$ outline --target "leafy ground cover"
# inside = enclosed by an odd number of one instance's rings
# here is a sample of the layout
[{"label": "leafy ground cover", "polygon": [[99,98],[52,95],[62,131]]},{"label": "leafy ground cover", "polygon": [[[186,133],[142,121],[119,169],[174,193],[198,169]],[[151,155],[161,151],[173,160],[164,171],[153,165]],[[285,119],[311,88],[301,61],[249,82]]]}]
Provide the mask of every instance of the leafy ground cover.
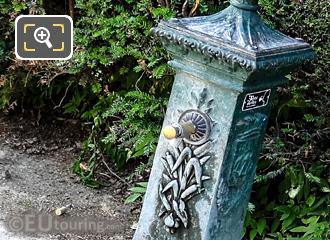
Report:
[{"label": "leafy ground cover", "polygon": [[[101,187],[102,183],[97,176],[101,172],[127,181],[127,177],[137,183],[129,188],[127,202],[141,201],[150,169],[174,73],[166,63],[169,57],[157,40],[152,38],[149,30],[161,20],[175,16],[184,17],[214,13],[228,5],[228,1],[183,1],[127,0],[123,1],[107,0],[46,1],[0,0],[0,107],[5,113],[31,112],[38,121],[50,115],[60,119],[75,119],[88,132],[79,157],[73,167],[73,171],[79,175],[83,183],[92,187]],[[330,2],[323,0],[294,1],[290,0],[260,0],[260,13],[268,24],[290,36],[302,38],[312,45],[318,57],[313,63],[304,66],[298,71],[288,76],[290,85],[278,89],[278,97],[274,102],[263,150],[259,163],[244,230],[244,239],[329,239],[330,225],[329,169],[330,163],[329,139],[330,129],[329,97],[330,55],[329,19]],[[71,60],[62,62],[52,61],[22,61],[15,59],[13,51],[14,40],[13,25],[16,16],[20,14],[45,14],[71,14],[75,23],[75,53]]]}]

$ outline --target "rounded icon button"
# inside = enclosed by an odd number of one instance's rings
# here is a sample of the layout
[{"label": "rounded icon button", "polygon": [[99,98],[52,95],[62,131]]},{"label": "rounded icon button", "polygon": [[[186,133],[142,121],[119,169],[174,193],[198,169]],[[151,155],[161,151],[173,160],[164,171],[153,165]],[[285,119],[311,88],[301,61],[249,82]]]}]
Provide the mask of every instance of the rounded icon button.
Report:
[{"label": "rounded icon button", "polygon": [[34,38],[37,42],[42,43],[46,43],[46,44],[48,48],[52,48],[53,47],[50,41],[49,42],[50,34],[50,33],[48,29],[44,27],[41,27],[37,28],[34,32]]},{"label": "rounded icon button", "polygon": [[8,229],[15,232],[19,232],[23,230],[24,228],[24,222],[22,218],[20,217],[12,217],[7,224]]}]

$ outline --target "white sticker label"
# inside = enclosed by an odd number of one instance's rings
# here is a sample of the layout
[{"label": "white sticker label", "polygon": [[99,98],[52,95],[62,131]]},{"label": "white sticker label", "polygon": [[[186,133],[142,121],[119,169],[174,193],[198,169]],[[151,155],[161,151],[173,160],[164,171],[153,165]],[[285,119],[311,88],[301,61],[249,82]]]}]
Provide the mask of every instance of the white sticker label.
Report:
[{"label": "white sticker label", "polygon": [[245,111],[254,109],[266,106],[268,103],[271,93],[271,89],[266,89],[268,90],[265,90],[257,92],[247,94],[245,97],[242,108],[242,111]]}]

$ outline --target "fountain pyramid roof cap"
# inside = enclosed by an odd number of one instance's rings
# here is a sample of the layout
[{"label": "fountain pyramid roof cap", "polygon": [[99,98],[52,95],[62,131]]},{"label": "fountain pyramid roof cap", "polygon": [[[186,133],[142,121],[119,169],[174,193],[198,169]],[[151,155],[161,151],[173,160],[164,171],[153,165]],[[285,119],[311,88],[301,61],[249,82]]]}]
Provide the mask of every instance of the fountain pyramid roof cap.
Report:
[{"label": "fountain pyramid roof cap", "polygon": [[[203,54],[218,58],[226,58],[227,54],[234,55],[246,68],[253,69],[257,69],[262,66],[269,65],[270,62],[258,66],[258,60],[271,58],[272,56],[287,55],[292,55],[290,61],[283,61],[283,64],[290,64],[291,59],[295,66],[303,61],[312,59],[315,55],[309,45],[300,39],[292,38],[272,29],[266,25],[256,11],[257,7],[256,0],[232,0],[230,6],[224,10],[214,15],[188,18],[174,18],[166,22],[161,22],[158,26],[152,30],[155,35],[159,36],[165,40],[173,42],[186,48],[201,52]],[[278,64],[281,61],[277,59]]]}]

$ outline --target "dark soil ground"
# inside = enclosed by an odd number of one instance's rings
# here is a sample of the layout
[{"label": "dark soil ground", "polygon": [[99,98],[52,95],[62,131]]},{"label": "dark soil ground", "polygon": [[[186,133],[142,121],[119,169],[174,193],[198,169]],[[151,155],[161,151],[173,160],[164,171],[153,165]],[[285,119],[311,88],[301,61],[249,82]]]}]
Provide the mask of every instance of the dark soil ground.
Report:
[{"label": "dark soil ground", "polygon": [[[73,174],[70,169],[74,161],[78,157],[84,135],[77,123],[72,120],[53,120],[39,125],[33,118],[0,116],[0,240],[47,240],[54,239],[59,240],[128,239],[132,239],[139,212],[137,207],[123,204],[126,186],[115,178],[107,180],[110,187],[98,189],[94,189],[83,186],[80,182],[79,177]],[[108,223],[111,227],[103,233],[97,233],[93,232],[89,234],[79,233],[60,233],[46,234],[42,233],[24,234],[20,231],[16,232],[9,231],[10,216],[22,216],[28,212],[47,214],[55,217],[54,210],[64,206],[69,206],[65,214],[56,218],[63,220],[73,218],[91,218]]]}]

